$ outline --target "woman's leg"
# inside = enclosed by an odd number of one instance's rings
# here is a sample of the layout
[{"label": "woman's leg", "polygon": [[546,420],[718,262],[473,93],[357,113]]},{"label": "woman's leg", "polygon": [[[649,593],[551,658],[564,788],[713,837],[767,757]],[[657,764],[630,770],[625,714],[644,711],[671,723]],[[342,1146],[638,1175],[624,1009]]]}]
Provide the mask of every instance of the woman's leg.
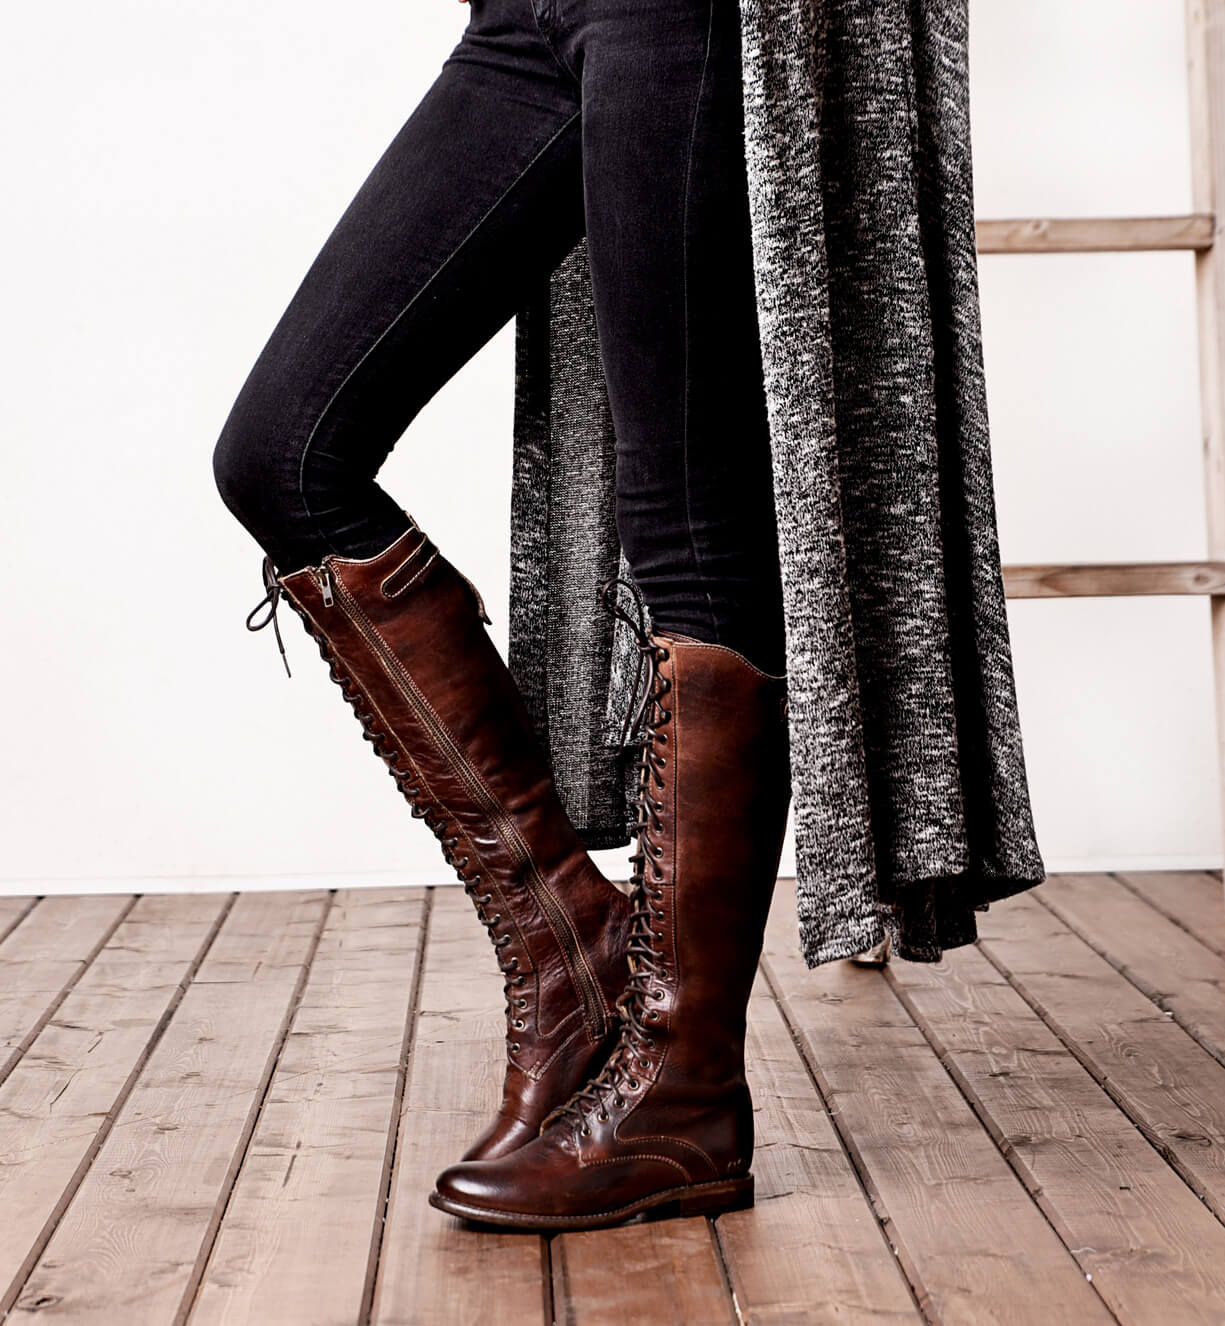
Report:
[{"label": "woman's leg", "polygon": [[223,499],[281,570],[292,572],[327,553],[371,556],[407,529],[408,515],[374,480],[387,454],[419,410],[454,373],[507,322],[583,233],[580,108],[577,89],[537,34],[529,0],[472,0],[468,26],[434,81],[344,213],[280,320],[236,400],[214,453],[214,471]]},{"label": "woman's leg", "polygon": [[783,624],[768,428],[757,322],[743,136],[743,101],[738,0],[576,0],[591,19],[576,30],[583,79],[583,163],[589,255],[600,339],[617,439],[617,524],[627,559],[659,628],[730,646],[770,673],[784,671]]},{"label": "woman's leg", "polygon": [[[264,548],[271,614],[283,593],[299,614],[404,796],[437,837],[489,931],[505,982],[507,1064],[501,1108],[467,1156],[502,1155],[534,1136],[541,1120],[601,1061],[618,1021],[613,1005],[625,982],[628,901],[595,867],[565,813],[521,696],[482,623],[481,603],[473,587],[374,479],[379,466],[408,423],[441,384],[506,322],[581,236],[583,225],[578,92],[539,35],[529,0],[472,0],[469,26],[432,85],[340,221],[253,368],[216,448],[215,469],[223,497]],[[472,458],[456,451],[458,483]]]},{"label": "woman's leg", "polygon": [[745,1016],[775,882],[790,796],[783,625],[761,363],[757,340],[743,155],[737,0],[542,0],[552,20],[546,27],[582,80],[587,233],[599,331],[618,445],[618,522],[628,560],[654,618],[651,635],[618,603],[637,637],[649,690],[639,789],[630,980],[621,1001],[622,1037],[602,1069],[553,1116],[537,1138],[500,1160],[453,1166],[439,1176],[431,1203],[454,1214],[521,1229],[575,1229],[615,1224],[640,1211],[674,1206],[684,1214],[713,1213],[752,1202],[753,1111],[744,1066]]}]

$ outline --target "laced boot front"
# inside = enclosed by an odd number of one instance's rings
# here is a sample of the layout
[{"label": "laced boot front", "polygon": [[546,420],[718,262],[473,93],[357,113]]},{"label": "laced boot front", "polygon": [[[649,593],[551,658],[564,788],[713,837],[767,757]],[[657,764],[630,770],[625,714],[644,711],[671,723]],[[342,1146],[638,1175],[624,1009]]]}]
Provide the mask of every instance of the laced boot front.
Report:
[{"label": "laced boot front", "polygon": [[264,561],[265,598],[247,620],[252,630],[272,624],[281,643],[275,613],[282,592],[300,616],[371,742],[415,814],[432,830],[488,930],[504,977],[507,1063],[500,1110],[463,1158],[500,1157],[537,1135],[541,1120],[580,1085],[608,1053],[619,1028],[614,1002],[625,984],[629,902],[592,862],[558,799],[552,775],[517,686],[484,627],[488,620],[478,592],[415,524],[381,554],[364,560],[327,555],[320,565],[280,576]]},{"label": "laced boot front", "polygon": [[628,985],[618,1001],[621,1034],[604,1067],[546,1119],[537,1138],[507,1157],[451,1166],[439,1177],[431,1204],[466,1219],[523,1229],[589,1228],[618,1223],[644,1210],[669,1207],[688,1215],[752,1204],[753,1108],[744,1072],[745,1017],[773,891],[790,797],[785,678],[766,675],[732,649],[664,632],[646,633],[640,601],[637,621],[616,607],[634,626],[647,675],[645,740],[640,771]]}]

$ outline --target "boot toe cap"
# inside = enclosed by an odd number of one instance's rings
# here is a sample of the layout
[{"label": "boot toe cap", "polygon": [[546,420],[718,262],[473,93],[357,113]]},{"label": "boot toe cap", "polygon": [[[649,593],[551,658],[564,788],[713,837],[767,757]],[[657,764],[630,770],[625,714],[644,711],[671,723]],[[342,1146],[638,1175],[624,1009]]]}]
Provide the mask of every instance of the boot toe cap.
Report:
[{"label": "boot toe cap", "polygon": [[502,1164],[502,1157],[462,1160],[444,1170],[438,1177],[430,1201],[432,1205],[468,1219],[479,1219],[485,1211],[493,1218],[507,1213],[505,1204],[507,1177]]}]

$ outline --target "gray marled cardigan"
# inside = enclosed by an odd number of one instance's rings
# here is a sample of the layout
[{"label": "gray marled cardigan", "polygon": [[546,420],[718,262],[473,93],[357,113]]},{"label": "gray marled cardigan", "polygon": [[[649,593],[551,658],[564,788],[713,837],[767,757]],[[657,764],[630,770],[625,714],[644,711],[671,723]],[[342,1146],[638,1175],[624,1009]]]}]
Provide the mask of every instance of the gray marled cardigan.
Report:
[{"label": "gray marled cardigan", "polygon": [[[801,949],[810,966],[863,951],[889,934],[898,956],[925,962],[976,937],[974,909],[1037,883],[1045,875],[1031,820],[1000,568],[981,349],[968,114],[967,0],[741,0],[747,167],[784,592]],[[630,639],[597,602],[598,583],[624,567],[614,523],[614,437],[602,375],[584,244],[580,243],[518,318],[516,329],[510,663],[549,750],[564,804],[590,848],[626,844],[636,749],[616,752],[617,730],[630,699]]]}]

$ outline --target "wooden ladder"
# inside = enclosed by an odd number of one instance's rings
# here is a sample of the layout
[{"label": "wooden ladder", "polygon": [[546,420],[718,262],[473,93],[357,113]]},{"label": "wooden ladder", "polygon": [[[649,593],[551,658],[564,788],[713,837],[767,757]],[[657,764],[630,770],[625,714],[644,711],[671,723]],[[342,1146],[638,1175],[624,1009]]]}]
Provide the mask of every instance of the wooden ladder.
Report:
[{"label": "wooden ladder", "polygon": [[1203,458],[1207,515],[1207,560],[1195,562],[1007,565],[1003,567],[1007,598],[1194,594],[1207,596],[1210,605],[1219,768],[1221,772],[1222,825],[1225,830],[1225,361],[1225,73],[1225,0],[1186,0],[1186,18],[1192,165],[1192,214],[1166,217],[996,220],[977,223],[978,252],[998,254],[1190,250],[1195,253]]}]

